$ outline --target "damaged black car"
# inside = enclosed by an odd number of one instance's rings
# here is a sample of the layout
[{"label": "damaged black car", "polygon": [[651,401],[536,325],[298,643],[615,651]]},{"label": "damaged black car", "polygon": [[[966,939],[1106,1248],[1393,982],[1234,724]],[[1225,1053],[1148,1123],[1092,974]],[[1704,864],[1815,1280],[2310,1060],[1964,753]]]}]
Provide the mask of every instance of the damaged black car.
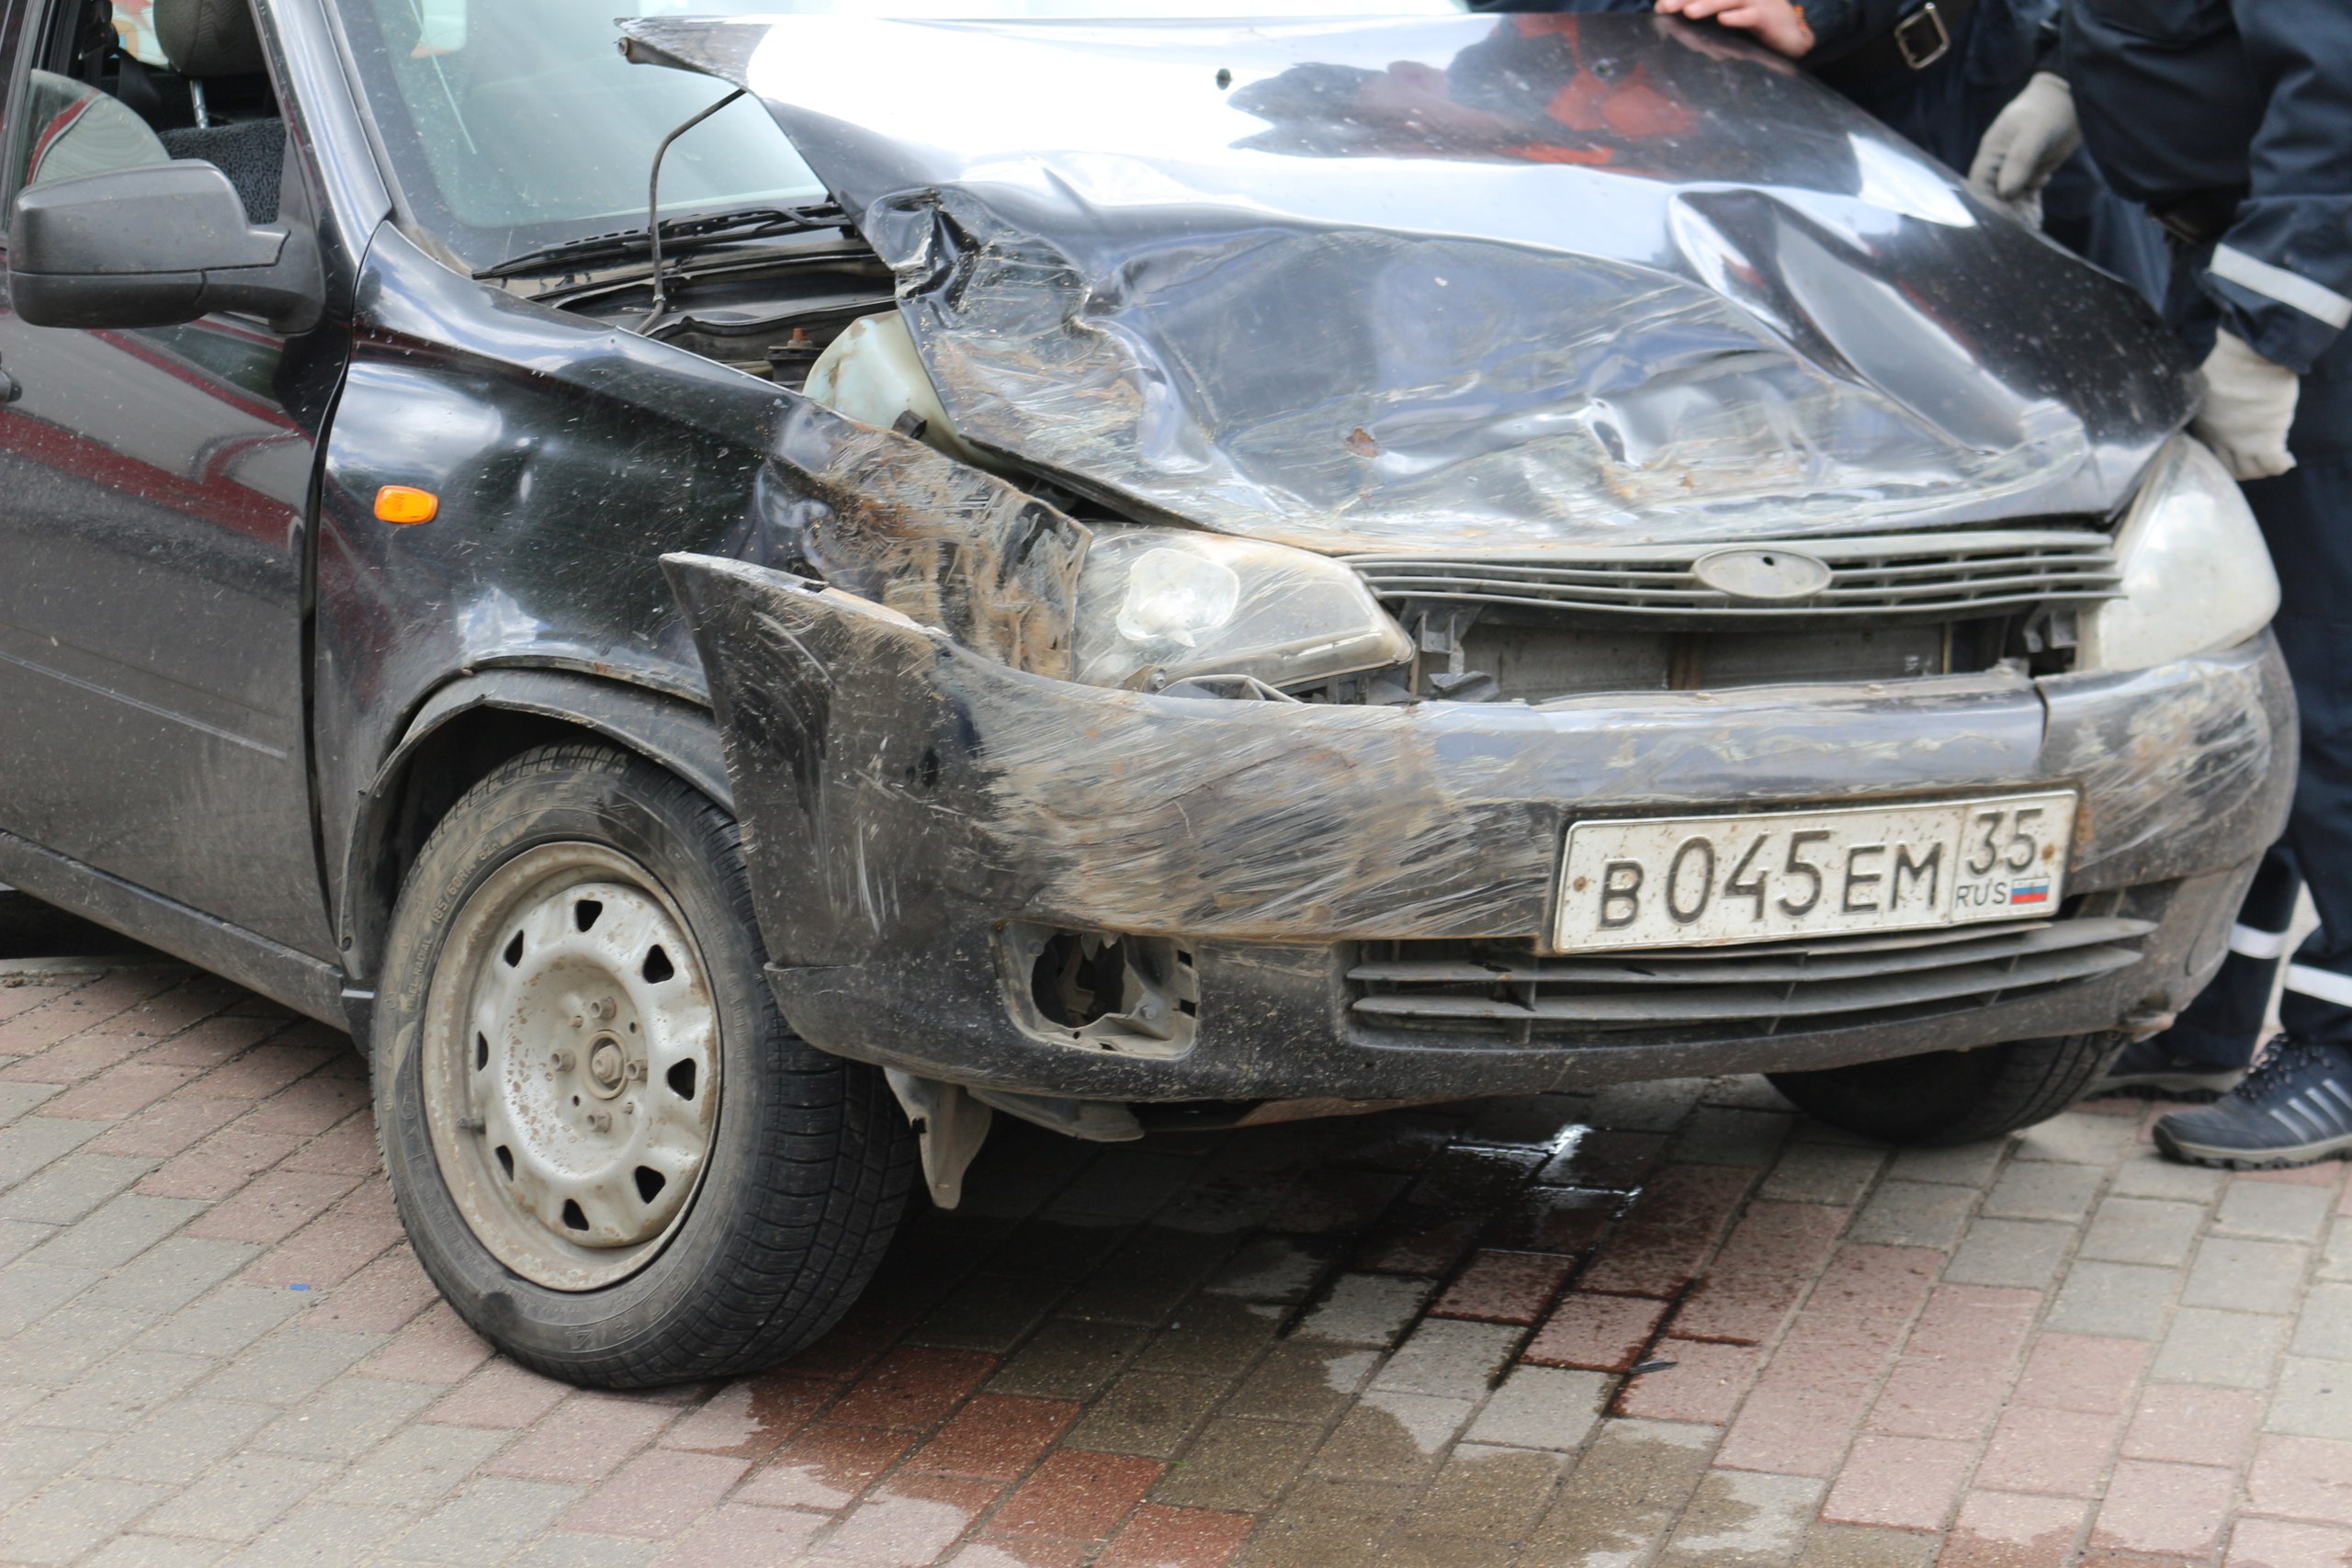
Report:
[{"label": "damaged black car", "polygon": [[1786,64],[1717,31],[1645,16],[1474,17],[1410,3],[1390,15],[1253,21],[912,19],[774,14],[774,0],[153,0],[153,38],[119,28],[107,0],[6,0],[8,312],[0,316],[0,877],[352,1032],[369,1054],[386,1164],[418,1258],[468,1323],[533,1368],[613,1386],[709,1377],[788,1356],[850,1307],[917,1186],[949,1205],[997,1116],[1096,1141],[1672,1076],[1761,1072],[1815,1117],[1897,1142],[1985,1138],[2053,1114],[2207,981],[2292,784],[2294,708],[2267,627],[2278,583],[2236,487],[2185,431],[2199,389],[2151,310]]}]

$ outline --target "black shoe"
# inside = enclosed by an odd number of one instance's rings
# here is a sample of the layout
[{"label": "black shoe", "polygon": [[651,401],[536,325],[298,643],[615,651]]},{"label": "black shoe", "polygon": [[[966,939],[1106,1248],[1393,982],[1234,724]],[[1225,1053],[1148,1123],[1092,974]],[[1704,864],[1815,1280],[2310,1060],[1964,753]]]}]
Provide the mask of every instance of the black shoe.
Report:
[{"label": "black shoe", "polygon": [[2244,1068],[2219,1068],[2177,1056],[2164,1047],[2162,1035],[2130,1043],[2092,1091],[2093,1097],[2116,1094],[2172,1099],[2210,1100],[2231,1091],[2246,1077]]},{"label": "black shoe", "polygon": [[2193,1164],[2250,1169],[2289,1167],[2352,1155],[2352,1050],[2280,1037],[2235,1091],[2212,1106],[2165,1115],[2155,1123],[2153,1135],[2156,1145],[2166,1156]]}]

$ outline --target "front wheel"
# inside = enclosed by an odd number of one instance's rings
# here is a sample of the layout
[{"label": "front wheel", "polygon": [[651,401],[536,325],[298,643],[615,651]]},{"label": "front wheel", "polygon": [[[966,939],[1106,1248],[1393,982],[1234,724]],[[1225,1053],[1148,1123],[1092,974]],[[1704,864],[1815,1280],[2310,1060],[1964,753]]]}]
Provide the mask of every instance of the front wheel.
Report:
[{"label": "front wheel", "polygon": [[1831,1125],[1883,1142],[1930,1146],[1956,1145],[1987,1139],[2038,1123],[2068,1108],[2096,1085],[2124,1043],[2121,1034],[2098,1033],[2013,1042],[1965,1050],[1951,1050],[1825,1069],[1767,1075],[1774,1087],[1798,1108]]},{"label": "front wheel", "polygon": [[901,1212],[912,1173],[912,1139],[877,1070],[824,1055],[791,1033],[766,987],[737,824],[688,785],[640,759],[597,745],[561,745],[530,751],[498,769],[462,798],[427,840],[397,901],[378,1015],[377,1116],[397,1204],[421,1263],[462,1317],[516,1360],[572,1382],[626,1388],[756,1369],[801,1348],[835,1322],[869,1280]]}]

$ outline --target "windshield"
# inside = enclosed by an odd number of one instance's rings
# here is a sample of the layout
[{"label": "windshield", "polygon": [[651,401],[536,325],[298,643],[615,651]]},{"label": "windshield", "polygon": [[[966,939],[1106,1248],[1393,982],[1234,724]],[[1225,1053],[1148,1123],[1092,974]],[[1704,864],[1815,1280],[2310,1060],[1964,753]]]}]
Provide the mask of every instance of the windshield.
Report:
[{"label": "windshield", "polygon": [[[340,8],[394,172],[415,220],[475,269],[562,240],[644,225],[650,160],[663,136],[727,91],[707,77],[630,65],[617,54],[617,16],[774,14],[775,0],[344,0]],[[756,101],[732,105],[680,141],[664,163],[663,214],[819,199],[822,189]]]},{"label": "windshield", "polygon": [[[814,13],[982,18],[1226,16],[1243,8],[1230,0],[341,0],[339,9],[395,175],[415,220],[473,269],[567,240],[643,226],[650,161],[663,136],[729,90],[707,77],[628,63],[617,54],[617,17],[760,16]],[[820,200],[823,188],[755,100],[732,105],[678,141],[663,164],[663,216]],[[1449,0],[1287,0],[1272,10],[1283,15],[1447,14],[1458,8]]]}]

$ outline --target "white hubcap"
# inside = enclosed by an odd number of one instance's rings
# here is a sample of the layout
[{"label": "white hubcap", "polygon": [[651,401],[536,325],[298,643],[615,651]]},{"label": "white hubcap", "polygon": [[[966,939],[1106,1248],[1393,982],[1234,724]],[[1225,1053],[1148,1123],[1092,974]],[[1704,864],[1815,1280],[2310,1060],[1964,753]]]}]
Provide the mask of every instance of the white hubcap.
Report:
[{"label": "white hubcap", "polygon": [[461,909],[436,969],[424,1043],[427,1117],[446,1182],[470,1228],[497,1258],[526,1278],[558,1290],[587,1290],[611,1283],[643,1268],[684,1215],[707,1162],[718,1110],[718,1023],[701,955],[679,913],[640,866],[603,845],[567,843],[536,848],[499,869]]}]

